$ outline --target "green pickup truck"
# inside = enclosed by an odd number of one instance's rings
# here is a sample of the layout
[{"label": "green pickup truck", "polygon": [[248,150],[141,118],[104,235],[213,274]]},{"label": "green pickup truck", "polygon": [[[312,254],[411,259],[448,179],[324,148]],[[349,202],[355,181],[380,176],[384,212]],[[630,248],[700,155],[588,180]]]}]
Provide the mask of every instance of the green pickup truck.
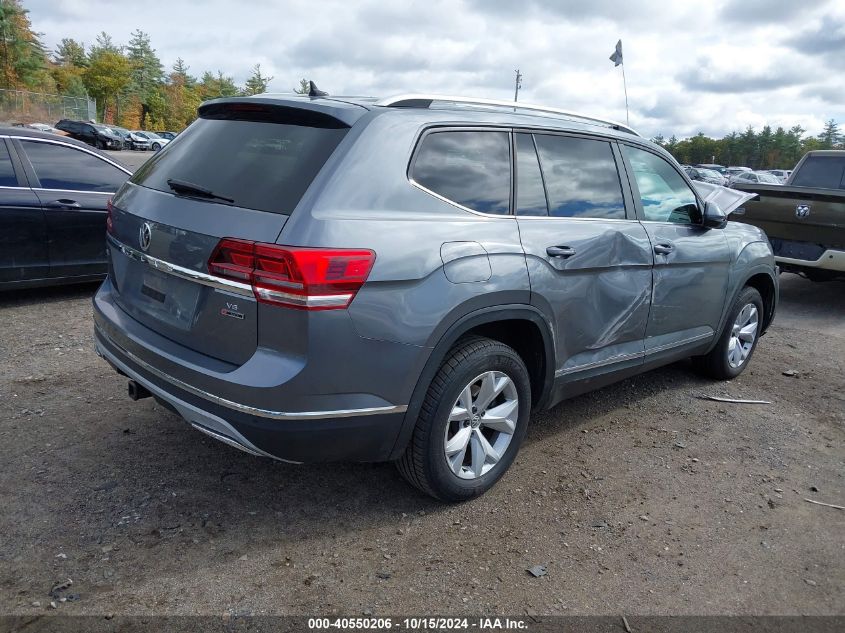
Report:
[{"label": "green pickup truck", "polygon": [[758,194],[758,198],[745,203],[744,212],[731,214],[731,220],[752,224],[764,230],[771,242],[776,261],[782,270],[799,273],[814,281],[827,281],[838,277],[845,278],[845,150],[821,150],[808,152],[799,162],[785,185],[735,184],[734,188]]}]

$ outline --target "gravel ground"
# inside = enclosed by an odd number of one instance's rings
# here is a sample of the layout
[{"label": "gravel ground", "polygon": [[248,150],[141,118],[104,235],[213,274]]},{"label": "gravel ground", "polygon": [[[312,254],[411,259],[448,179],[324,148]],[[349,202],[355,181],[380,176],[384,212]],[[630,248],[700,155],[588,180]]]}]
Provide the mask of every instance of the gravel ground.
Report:
[{"label": "gravel ground", "polygon": [[[527,441],[509,474],[485,497],[459,506],[440,505],[408,487],[389,464],[288,465],[252,457],[205,437],[150,400],[133,403],[125,396],[125,382],[92,352],[90,286],[0,294],[0,613],[27,615],[50,612],[81,614],[608,614],[842,614],[845,601],[845,511],[804,502],[805,498],[845,505],[845,377],[845,283],[816,284],[784,274],[779,316],[744,375],[730,383],[713,383],[695,376],[687,363],[679,363],[562,404],[533,418]],[[697,399],[703,393],[771,400],[771,405],[735,405]],[[532,565],[546,565],[548,574],[536,579],[525,572]]]},{"label": "gravel ground", "polygon": [[133,172],[151,157],[155,154],[155,152],[149,151],[137,151],[127,150],[115,151],[107,150],[103,152],[110,156],[128,168]]}]

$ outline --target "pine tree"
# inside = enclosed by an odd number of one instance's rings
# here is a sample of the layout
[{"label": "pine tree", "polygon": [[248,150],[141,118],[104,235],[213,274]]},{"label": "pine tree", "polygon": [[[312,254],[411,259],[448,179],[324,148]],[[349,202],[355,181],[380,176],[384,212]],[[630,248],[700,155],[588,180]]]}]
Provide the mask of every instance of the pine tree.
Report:
[{"label": "pine tree", "polygon": [[821,144],[821,149],[832,149],[842,142],[842,135],[839,131],[838,124],[833,119],[829,119],[825,124],[823,131],[817,137]]},{"label": "pine tree", "polygon": [[163,67],[160,61],[151,45],[149,35],[139,29],[132,33],[132,38],[126,48],[128,60],[131,66],[131,78],[127,88],[128,95],[137,99],[136,106],[140,105],[140,118],[138,122],[142,129],[146,128],[146,119],[150,111],[150,101],[156,93],[158,86],[163,81]]},{"label": "pine tree", "polygon": [[234,82],[233,78],[223,75],[222,71],[218,70],[216,76],[207,71],[203,74],[198,85],[201,96],[205,100],[229,96],[235,96],[241,93]]},{"label": "pine tree", "polygon": [[295,87],[292,91],[297,94],[307,95],[310,91],[310,83],[307,78],[300,79],[300,83],[298,88]]},{"label": "pine tree", "polygon": [[63,38],[54,52],[53,57],[56,64],[64,66],[74,66],[80,68],[88,66],[88,59],[85,50],[85,45],[71,38]]},{"label": "pine tree", "polygon": [[[35,89],[48,88],[45,83],[53,84],[46,68],[47,55],[46,50],[40,40],[40,35],[32,30],[27,10],[22,7],[19,0],[1,0],[0,5],[0,65],[2,69],[0,76],[0,87],[8,89],[30,88]],[[49,89],[55,89],[50,85]]]},{"label": "pine tree", "polygon": [[93,62],[97,56],[103,53],[111,53],[122,54],[122,48],[114,43],[112,37],[103,30],[96,38],[96,43],[90,47],[89,54],[89,62]]},{"label": "pine tree", "polygon": [[253,68],[253,73],[245,83],[244,94],[249,95],[254,95],[266,92],[268,85],[273,78],[272,76],[263,76],[261,73],[260,64],[256,64]]}]

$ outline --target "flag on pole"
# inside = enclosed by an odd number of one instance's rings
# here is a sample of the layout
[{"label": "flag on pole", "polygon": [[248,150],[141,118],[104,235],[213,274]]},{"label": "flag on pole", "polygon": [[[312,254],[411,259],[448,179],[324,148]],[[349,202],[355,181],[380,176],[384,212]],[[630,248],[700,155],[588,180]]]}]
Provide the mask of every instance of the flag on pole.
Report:
[{"label": "flag on pole", "polygon": [[614,53],[609,57],[610,61],[614,61],[614,66],[618,66],[623,64],[623,56],[621,39],[617,42]]}]

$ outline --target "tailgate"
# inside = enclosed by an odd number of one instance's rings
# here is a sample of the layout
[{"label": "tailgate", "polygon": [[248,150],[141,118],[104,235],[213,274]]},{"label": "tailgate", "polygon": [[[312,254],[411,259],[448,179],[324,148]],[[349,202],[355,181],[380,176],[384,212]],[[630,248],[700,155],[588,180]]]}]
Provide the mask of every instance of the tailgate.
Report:
[{"label": "tailgate", "polygon": [[200,107],[200,118],[135,173],[113,200],[109,232],[110,274],[115,290],[115,302],[132,317],[154,331],[190,349],[232,364],[242,365],[256,352],[259,320],[265,305],[256,301],[249,274],[226,278],[210,273],[208,264],[223,238],[274,244],[287,220],[348,131],[348,124],[308,103],[296,108],[240,99],[233,102],[213,102]]},{"label": "tailgate", "polygon": [[770,240],[781,240],[816,244],[824,248],[845,249],[845,192],[841,193],[835,190],[770,185],[736,185],[742,191],[759,194],[759,198],[745,203],[745,215],[730,218],[757,226],[765,231]]}]

